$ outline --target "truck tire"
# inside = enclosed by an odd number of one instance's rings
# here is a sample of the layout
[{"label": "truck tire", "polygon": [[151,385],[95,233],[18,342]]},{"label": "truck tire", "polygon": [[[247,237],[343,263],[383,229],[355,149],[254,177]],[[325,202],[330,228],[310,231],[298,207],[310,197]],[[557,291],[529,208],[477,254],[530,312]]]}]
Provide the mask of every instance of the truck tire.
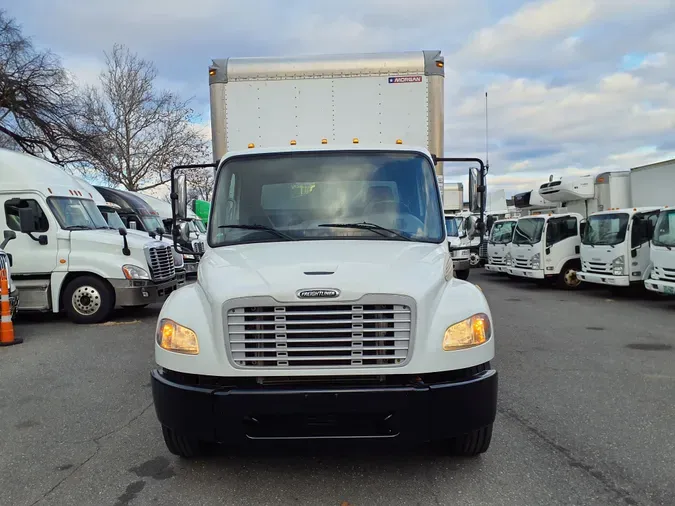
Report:
[{"label": "truck tire", "polygon": [[574,290],[579,288],[582,282],[576,275],[576,273],[580,268],[572,262],[565,264],[557,278],[556,283],[557,287],[566,290]]},{"label": "truck tire", "polygon": [[473,269],[474,268],[480,267],[482,263],[482,259],[481,259],[478,251],[477,250],[475,251],[471,251],[470,256],[470,265]]},{"label": "truck tire", "polygon": [[493,428],[492,423],[490,425],[455,438],[448,442],[448,449],[450,454],[454,456],[469,457],[474,457],[487,451],[490,446]]},{"label": "truck tire", "polygon": [[202,452],[202,448],[199,441],[195,438],[186,437],[179,434],[166,426],[162,426],[162,430],[163,436],[167,449],[173,454],[181,457],[187,459],[199,456]]},{"label": "truck tire", "polygon": [[463,280],[468,280],[470,272],[470,269],[467,269],[463,270],[455,271],[455,275],[458,279]]},{"label": "truck tire", "polygon": [[110,318],[114,309],[114,292],[111,286],[105,281],[97,277],[84,275],[86,276],[80,276],[70,281],[63,292],[63,304],[70,320],[77,324],[94,324],[106,321]]}]

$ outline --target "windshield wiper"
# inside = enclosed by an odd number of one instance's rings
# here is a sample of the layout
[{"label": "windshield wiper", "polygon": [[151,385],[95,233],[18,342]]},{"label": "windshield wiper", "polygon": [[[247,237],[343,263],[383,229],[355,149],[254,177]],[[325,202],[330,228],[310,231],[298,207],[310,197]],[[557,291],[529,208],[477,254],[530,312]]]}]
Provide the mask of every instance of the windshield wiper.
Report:
[{"label": "windshield wiper", "polygon": [[232,225],[221,225],[217,228],[230,228],[234,229],[255,230],[266,231],[271,233],[281,238],[288,240],[296,240],[296,239],[272,227],[260,224],[252,224],[248,225],[244,224],[234,224]]},{"label": "windshield wiper", "polygon": [[92,227],[88,226],[80,225],[73,225],[69,226],[63,227],[65,230],[92,230]]},{"label": "windshield wiper", "polygon": [[386,232],[401,238],[408,241],[412,241],[412,239],[403,235],[399,232],[394,230],[383,227],[374,223],[364,222],[359,223],[329,223],[317,225],[320,227],[349,228],[362,229],[366,230],[370,230],[382,236],[386,237],[387,236],[381,232]]}]

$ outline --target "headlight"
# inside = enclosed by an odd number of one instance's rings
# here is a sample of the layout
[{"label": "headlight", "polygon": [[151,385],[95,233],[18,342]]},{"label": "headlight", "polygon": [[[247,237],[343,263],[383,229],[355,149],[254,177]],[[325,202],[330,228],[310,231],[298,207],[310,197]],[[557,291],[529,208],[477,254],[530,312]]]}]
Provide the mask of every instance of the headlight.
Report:
[{"label": "headlight", "polygon": [[505,263],[507,266],[511,266],[512,264],[512,257],[510,253],[508,253],[505,257]]},{"label": "headlight", "polygon": [[156,338],[158,345],[163,349],[174,352],[192,355],[197,355],[199,352],[199,347],[197,337],[195,332],[188,328],[180,325],[169,319],[162,319],[158,327]]},{"label": "headlight", "polygon": [[133,265],[125,265],[121,268],[126,279],[131,280],[146,280],[151,279],[147,271],[137,266]]},{"label": "headlight", "polygon": [[533,255],[530,260],[531,268],[537,271],[540,267],[540,253],[536,253],[538,254]]},{"label": "headlight", "polygon": [[444,351],[450,351],[469,348],[483,344],[491,337],[491,325],[487,314],[479,313],[463,321],[450,326],[446,329],[442,346]]},{"label": "headlight", "polygon": [[195,256],[191,254],[183,254],[183,259],[188,260],[194,260],[195,258]]},{"label": "headlight", "polygon": [[624,257],[623,255],[619,257],[618,257],[613,260],[611,264],[612,266],[612,271],[613,275],[617,276],[621,276],[624,275],[625,271],[624,261]]}]

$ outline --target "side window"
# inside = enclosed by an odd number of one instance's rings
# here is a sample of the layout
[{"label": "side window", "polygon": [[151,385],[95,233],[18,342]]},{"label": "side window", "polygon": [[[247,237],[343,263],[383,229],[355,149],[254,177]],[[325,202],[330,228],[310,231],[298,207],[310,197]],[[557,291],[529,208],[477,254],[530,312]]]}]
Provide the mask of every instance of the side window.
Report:
[{"label": "side window", "polygon": [[565,239],[577,236],[578,232],[577,219],[574,217],[567,217],[565,218],[558,218],[550,219],[548,222],[546,234],[546,241],[547,245],[555,244]]},{"label": "side window", "polygon": [[4,205],[7,226],[12,230],[20,232],[19,209],[32,208],[35,219],[35,224],[36,232],[47,232],[49,229],[49,222],[44,212],[37,201],[32,199],[12,199],[6,201]]}]

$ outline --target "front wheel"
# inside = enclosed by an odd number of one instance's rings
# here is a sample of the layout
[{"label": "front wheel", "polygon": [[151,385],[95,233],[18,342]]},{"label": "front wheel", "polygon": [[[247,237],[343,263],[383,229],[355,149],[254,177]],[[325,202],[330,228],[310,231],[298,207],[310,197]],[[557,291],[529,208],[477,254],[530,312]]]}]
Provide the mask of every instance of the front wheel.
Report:
[{"label": "front wheel", "polygon": [[105,281],[93,276],[80,276],[69,282],[64,291],[63,296],[63,302],[67,313],[71,321],[77,324],[94,324],[103,322],[109,319],[114,309],[114,292],[111,286]]},{"label": "front wheel", "polygon": [[470,265],[472,268],[479,267],[481,264],[481,259],[478,251],[472,251],[470,255]]},{"label": "front wheel", "polygon": [[455,271],[455,275],[458,279],[466,281],[469,278],[470,270],[468,269],[464,270]]},{"label": "front wheel", "polygon": [[578,268],[573,264],[568,264],[563,267],[556,281],[557,287],[567,290],[573,290],[579,288],[582,282],[576,275]]},{"label": "front wheel", "polygon": [[463,435],[452,439],[447,442],[447,449],[449,454],[454,456],[469,457],[474,457],[487,451],[490,445],[493,431],[493,424]]}]

